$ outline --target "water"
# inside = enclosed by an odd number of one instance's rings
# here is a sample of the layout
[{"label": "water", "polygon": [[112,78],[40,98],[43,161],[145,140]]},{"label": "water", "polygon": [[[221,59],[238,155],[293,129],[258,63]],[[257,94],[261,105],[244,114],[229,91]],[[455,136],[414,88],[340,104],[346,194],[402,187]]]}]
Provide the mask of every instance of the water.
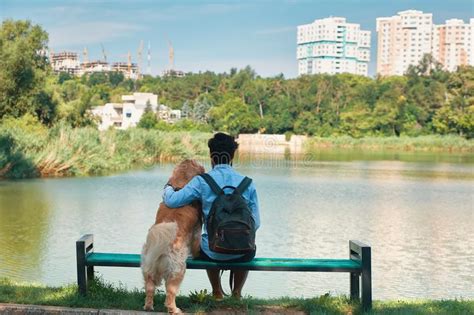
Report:
[{"label": "water", "polygon": [[[260,200],[262,225],[257,235],[258,256],[283,257],[348,258],[348,239],[356,239],[372,245],[373,295],[375,299],[474,297],[474,249],[473,156],[449,154],[372,154],[357,152],[341,154],[330,151],[318,155],[318,161],[244,158],[235,167],[255,180]],[[58,285],[76,282],[75,242],[83,233],[94,233],[96,251],[139,253],[149,227],[153,223],[156,209],[161,199],[161,190],[171,172],[172,165],[162,165],[155,168],[102,177],[0,181],[0,277],[52,285]],[[349,276],[344,273],[251,272],[244,293],[257,297],[302,296],[311,297],[326,293],[349,294]],[[121,282],[129,288],[143,288],[139,268],[99,268],[104,279],[116,283]],[[188,270],[181,290],[182,294],[210,287],[204,271]]]}]

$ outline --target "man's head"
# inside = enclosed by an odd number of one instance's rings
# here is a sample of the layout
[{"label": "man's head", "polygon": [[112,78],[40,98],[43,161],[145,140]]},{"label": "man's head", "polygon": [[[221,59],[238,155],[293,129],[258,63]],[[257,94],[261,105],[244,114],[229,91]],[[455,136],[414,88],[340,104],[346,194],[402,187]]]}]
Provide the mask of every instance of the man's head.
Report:
[{"label": "man's head", "polygon": [[223,164],[231,164],[234,157],[235,152],[238,147],[238,144],[232,136],[222,133],[216,133],[213,138],[209,139],[208,143],[208,147],[209,147],[212,165]]}]

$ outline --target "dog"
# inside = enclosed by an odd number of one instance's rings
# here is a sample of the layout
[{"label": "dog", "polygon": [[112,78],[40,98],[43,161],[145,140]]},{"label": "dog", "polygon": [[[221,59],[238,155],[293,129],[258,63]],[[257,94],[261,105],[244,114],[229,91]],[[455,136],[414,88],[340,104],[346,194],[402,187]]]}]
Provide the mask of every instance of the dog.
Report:
[{"label": "dog", "polygon": [[[145,284],[146,295],[144,309],[148,311],[153,310],[153,300],[156,286],[160,286],[162,280],[165,280],[166,294],[165,304],[169,313],[178,314],[182,312],[176,305],[175,299],[186,270],[186,260],[190,253],[195,257],[199,256],[201,233],[201,206],[199,202],[174,209],[170,209],[162,201],[156,215],[155,223],[148,231],[146,242],[143,247],[141,258],[141,266]],[[185,160],[175,167],[168,183],[176,189],[183,187],[195,176],[205,172],[205,168],[193,160]]]}]

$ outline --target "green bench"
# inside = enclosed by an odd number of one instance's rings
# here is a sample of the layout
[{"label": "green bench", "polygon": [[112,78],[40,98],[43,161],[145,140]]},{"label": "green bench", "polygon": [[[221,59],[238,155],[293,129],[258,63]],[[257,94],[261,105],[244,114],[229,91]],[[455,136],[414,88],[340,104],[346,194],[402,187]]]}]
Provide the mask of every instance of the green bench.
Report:
[{"label": "green bench", "polygon": [[[286,258],[256,258],[249,262],[242,263],[210,262],[189,258],[187,261],[187,269],[239,269],[257,271],[288,271],[311,272],[346,272],[350,274],[350,295],[351,299],[360,299],[364,310],[370,310],[372,305],[371,262],[371,247],[358,241],[349,241],[349,259],[320,259]],[[86,295],[87,291],[87,281],[94,278],[94,266],[123,267],[140,267],[140,254],[106,253],[94,252],[93,235],[88,234],[81,237],[76,243],[77,271],[77,278],[80,295]]]}]

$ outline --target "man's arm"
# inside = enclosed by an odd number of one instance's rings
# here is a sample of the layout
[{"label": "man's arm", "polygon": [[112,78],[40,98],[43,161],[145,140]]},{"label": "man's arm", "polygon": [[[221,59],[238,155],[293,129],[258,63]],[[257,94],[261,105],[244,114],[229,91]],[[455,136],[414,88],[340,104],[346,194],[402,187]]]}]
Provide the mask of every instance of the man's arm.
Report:
[{"label": "man's arm", "polygon": [[191,181],[178,191],[174,191],[173,187],[169,186],[166,186],[163,193],[163,201],[168,207],[172,208],[176,208],[184,206],[189,204],[198,199],[200,199],[201,195],[201,191],[200,187],[199,176],[195,176]]},{"label": "man's arm", "polygon": [[255,222],[256,229],[260,228],[260,220],[259,207],[257,193],[255,187],[252,182],[250,189],[250,195],[249,206],[251,210],[252,217],[254,218]]}]

